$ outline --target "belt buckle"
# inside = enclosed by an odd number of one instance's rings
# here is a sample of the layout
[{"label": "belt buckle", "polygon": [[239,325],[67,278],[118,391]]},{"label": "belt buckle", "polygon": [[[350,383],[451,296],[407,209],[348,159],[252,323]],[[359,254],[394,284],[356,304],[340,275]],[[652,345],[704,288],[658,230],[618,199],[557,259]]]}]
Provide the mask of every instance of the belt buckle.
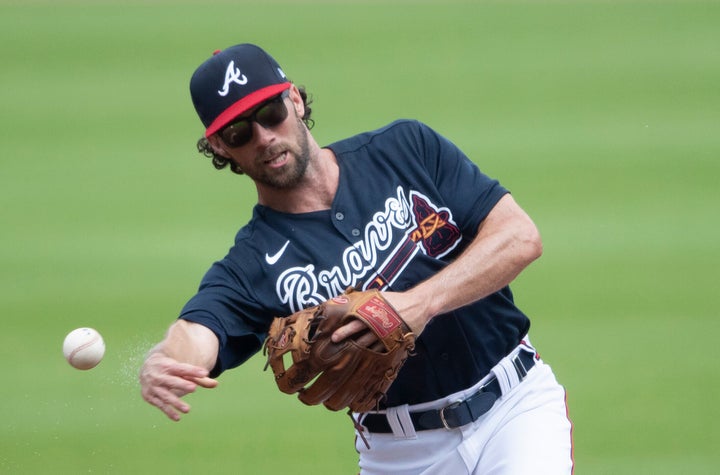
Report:
[{"label": "belt buckle", "polygon": [[440,419],[442,423],[444,428],[449,431],[453,429],[454,429],[454,427],[450,427],[446,419],[445,418],[445,410],[448,409],[454,409],[458,407],[463,403],[462,399],[461,401],[457,401],[447,406],[443,407],[439,410]]}]

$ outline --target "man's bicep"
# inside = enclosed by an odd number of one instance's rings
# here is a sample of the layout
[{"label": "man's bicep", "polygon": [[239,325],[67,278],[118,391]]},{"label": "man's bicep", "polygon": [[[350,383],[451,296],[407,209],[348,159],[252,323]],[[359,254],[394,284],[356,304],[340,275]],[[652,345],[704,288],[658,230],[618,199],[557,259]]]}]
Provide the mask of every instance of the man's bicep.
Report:
[{"label": "man's bicep", "polygon": [[523,210],[510,193],[507,193],[501,197],[478,227],[479,233],[485,228],[497,228],[513,222],[527,226],[534,227],[535,226],[528,214]]}]

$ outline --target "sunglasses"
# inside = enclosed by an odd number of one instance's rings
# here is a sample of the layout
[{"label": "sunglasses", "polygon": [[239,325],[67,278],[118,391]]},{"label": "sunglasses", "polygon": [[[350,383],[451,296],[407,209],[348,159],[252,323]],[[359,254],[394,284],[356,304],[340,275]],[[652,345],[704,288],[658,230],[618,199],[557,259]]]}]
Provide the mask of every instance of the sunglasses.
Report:
[{"label": "sunglasses", "polygon": [[252,139],[253,133],[252,123],[256,122],[264,128],[274,127],[284,121],[288,115],[288,110],[283,100],[290,95],[287,90],[281,94],[267,101],[253,112],[250,116],[237,119],[221,130],[219,135],[225,144],[232,148],[236,148],[245,145]]}]

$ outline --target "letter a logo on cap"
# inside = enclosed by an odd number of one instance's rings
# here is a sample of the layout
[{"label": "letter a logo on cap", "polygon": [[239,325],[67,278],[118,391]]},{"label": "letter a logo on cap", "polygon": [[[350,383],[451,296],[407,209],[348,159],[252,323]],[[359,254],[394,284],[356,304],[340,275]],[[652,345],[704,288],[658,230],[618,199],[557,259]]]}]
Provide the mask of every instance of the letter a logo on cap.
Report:
[{"label": "letter a logo on cap", "polygon": [[217,132],[232,120],[245,112],[288,89],[292,86],[280,69],[279,64],[268,54],[256,45],[245,43],[217,51],[196,69],[190,80],[190,91],[193,104],[199,117],[206,129],[204,136],[208,137]]},{"label": "letter a logo on cap", "polygon": [[248,80],[246,76],[241,73],[240,69],[235,67],[234,62],[235,61],[231,61],[228,66],[225,75],[224,84],[222,89],[218,91],[218,95],[225,96],[229,93],[229,88],[231,83],[235,83],[239,85],[243,85],[247,84]]}]

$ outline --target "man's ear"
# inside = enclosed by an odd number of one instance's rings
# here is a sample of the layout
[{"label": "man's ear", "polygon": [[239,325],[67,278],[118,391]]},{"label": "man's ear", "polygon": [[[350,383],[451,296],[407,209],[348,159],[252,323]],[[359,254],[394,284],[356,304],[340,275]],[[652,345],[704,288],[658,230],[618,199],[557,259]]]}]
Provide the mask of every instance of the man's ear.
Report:
[{"label": "man's ear", "polygon": [[296,112],[296,115],[301,118],[305,115],[305,106],[299,91],[295,84],[291,85],[289,97],[292,102]]}]

